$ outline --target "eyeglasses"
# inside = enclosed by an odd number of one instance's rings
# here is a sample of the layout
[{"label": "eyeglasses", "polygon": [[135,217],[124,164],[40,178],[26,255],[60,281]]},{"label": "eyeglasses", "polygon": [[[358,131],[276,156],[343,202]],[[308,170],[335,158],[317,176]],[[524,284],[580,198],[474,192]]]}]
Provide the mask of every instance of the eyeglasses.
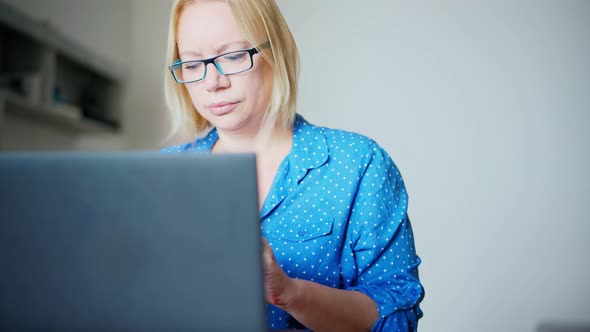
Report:
[{"label": "eyeglasses", "polygon": [[219,73],[223,75],[231,75],[241,73],[250,70],[253,66],[253,55],[260,53],[255,46],[254,48],[234,51],[225,53],[208,59],[186,61],[176,60],[169,68],[176,82],[182,84],[197,82],[202,80],[206,77],[208,64],[214,64]]}]

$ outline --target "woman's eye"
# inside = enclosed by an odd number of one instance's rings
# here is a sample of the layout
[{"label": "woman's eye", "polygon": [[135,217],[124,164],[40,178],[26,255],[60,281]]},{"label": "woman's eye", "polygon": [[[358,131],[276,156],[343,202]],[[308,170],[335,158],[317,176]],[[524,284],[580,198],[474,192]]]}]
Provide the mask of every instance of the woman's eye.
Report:
[{"label": "woman's eye", "polygon": [[199,69],[199,67],[203,64],[201,63],[188,63],[183,65],[183,70],[194,70]]},{"label": "woman's eye", "polygon": [[244,53],[238,53],[236,54],[232,54],[225,56],[225,59],[235,62],[240,61],[244,59],[246,54]]}]

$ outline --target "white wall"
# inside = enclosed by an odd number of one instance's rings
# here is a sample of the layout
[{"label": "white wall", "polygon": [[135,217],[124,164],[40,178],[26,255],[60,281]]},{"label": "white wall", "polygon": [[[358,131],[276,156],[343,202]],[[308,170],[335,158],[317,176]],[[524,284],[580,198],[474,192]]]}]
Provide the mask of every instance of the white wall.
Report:
[{"label": "white wall", "polygon": [[125,121],[129,147],[133,149],[153,149],[161,146],[162,140],[167,133],[167,117],[163,92],[164,75],[168,75],[165,58],[169,15],[173,0],[131,0],[133,14],[130,21],[131,27],[131,56],[130,79],[128,89],[127,111]]},{"label": "white wall", "polygon": [[426,289],[421,331],[533,331],[541,321],[590,322],[589,213],[590,193],[589,156],[590,126],[590,1],[468,1],[434,0],[417,2],[384,0],[365,2],[346,0],[278,0],[298,42],[302,58],[302,77],[299,109],[308,119],[320,124],[361,132],[373,137],[388,150],[402,171],[410,194],[410,208],[418,251],[423,261],[421,277]]}]

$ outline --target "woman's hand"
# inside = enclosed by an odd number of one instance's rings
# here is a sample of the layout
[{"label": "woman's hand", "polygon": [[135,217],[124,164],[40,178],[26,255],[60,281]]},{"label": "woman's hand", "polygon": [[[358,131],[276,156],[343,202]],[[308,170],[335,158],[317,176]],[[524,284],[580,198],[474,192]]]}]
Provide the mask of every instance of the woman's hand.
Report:
[{"label": "woman's hand", "polygon": [[290,313],[298,321],[314,331],[369,331],[379,317],[377,305],[371,298],[361,292],[336,289],[306,280],[289,278],[278,264],[271,248],[264,236],[262,240],[266,302]]},{"label": "woman's hand", "polygon": [[263,236],[262,240],[263,252],[264,278],[266,301],[271,304],[283,309],[288,305],[295,293],[295,281],[287,276],[278,264],[271,247]]}]

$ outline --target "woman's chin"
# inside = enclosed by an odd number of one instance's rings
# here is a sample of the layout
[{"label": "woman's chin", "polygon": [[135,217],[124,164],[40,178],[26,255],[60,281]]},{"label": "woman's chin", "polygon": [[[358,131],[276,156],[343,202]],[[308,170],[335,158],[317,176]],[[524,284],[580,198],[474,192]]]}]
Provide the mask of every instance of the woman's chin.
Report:
[{"label": "woman's chin", "polygon": [[226,132],[230,132],[251,131],[255,127],[259,129],[262,118],[254,114],[246,114],[239,112],[237,108],[231,112],[221,115],[214,115],[210,113],[208,114],[207,119],[218,131]]},{"label": "woman's chin", "polygon": [[245,126],[248,120],[241,117],[235,115],[238,114],[225,114],[227,115],[213,117],[209,122],[219,131],[226,132],[234,132],[238,131]]}]

